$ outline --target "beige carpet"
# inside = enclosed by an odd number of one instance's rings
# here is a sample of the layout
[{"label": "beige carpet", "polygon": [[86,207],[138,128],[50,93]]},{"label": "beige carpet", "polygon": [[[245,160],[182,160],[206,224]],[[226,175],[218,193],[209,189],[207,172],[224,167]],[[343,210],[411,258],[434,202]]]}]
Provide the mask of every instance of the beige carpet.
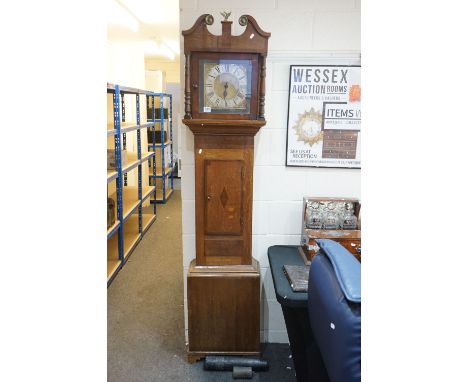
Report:
[{"label": "beige carpet", "polygon": [[[232,372],[204,372],[202,361],[193,365],[187,364],[184,334],[182,245],[181,230],[181,204],[180,191],[175,191],[166,205],[158,204],[157,220],[143,238],[134,251],[129,260],[108,288],[108,382],[127,382],[160,381],[165,382],[194,381],[232,381]],[[253,381],[283,382],[295,380],[292,361],[289,357],[289,346],[285,344],[264,344],[263,355],[270,363],[269,372],[255,373]]]},{"label": "beige carpet", "polygon": [[182,237],[181,230],[181,202],[180,191],[176,190],[165,205],[157,204],[157,219],[135,249],[126,265],[122,269],[108,288],[108,381],[125,381],[168,380],[168,371],[185,360],[183,301]]}]

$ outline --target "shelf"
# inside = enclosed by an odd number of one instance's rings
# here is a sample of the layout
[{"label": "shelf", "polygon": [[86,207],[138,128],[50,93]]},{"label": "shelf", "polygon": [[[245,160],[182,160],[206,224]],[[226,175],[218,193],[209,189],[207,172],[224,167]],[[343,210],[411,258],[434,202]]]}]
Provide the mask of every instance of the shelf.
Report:
[{"label": "shelf", "polygon": [[127,258],[128,256],[132,251],[135,247],[139,240],[141,236],[138,232],[131,232],[127,233],[124,233],[124,258]]},{"label": "shelf", "polygon": [[142,214],[142,229],[143,233],[145,233],[156,219],[156,215],[152,214]]},{"label": "shelf", "polygon": [[[153,123],[155,122],[150,122],[145,124],[139,125],[136,124],[136,122],[121,122],[120,128],[120,132],[122,133],[126,133],[139,129],[150,127],[155,124]],[[116,135],[117,131],[114,127],[114,123],[108,123],[107,126],[107,136]]]},{"label": "shelf", "polygon": [[117,178],[118,174],[117,171],[113,170],[107,170],[107,183],[108,183]]},{"label": "shelf", "polygon": [[[125,221],[128,217],[128,216],[132,214],[140,204],[140,200],[138,198],[138,187],[134,186],[123,186],[123,217]],[[142,186],[142,201],[149,197],[154,192],[155,186]],[[111,198],[116,202],[116,192],[109,196]],[[118,222],[115,223],[118,225]]]},{"label": "shelf", "polygon": [[153,152],[148,152],[146,153],[142,153],[141,156],[141,160],[142,164],[143,162],[148,160],[149,159],[156,154]]},{"label": "shelf", "polygon": [[[154,147],[158,148],[163,146],[162,143],[155,143],[154,145],[152,144],[148,144],[148,150],[150,150],[154,148]],[[169,140],[164,143],[164,146],[168,146],[172,144],[172,140]]]},{"label": "shelf", "polygon": [[[141,236],[138,232],[138,216],[134,215],[124,223],[124,233],[123,237],[124,245],[124,257],[126,258],[134,248],[138,242]],[[118,246],[118,235],[113,235],[108,241],[108,268],[109,266],[109,262],[118,261],[118,252],[117,250]],[[136,227],[135,224],[135,218],[136,220]]]},{"label": "shelf", "polygon": [[109,236],[110,237],[117,232],[118,226],[119,228],[120,223],[117,219],[114,224],[114,225],[107,229],[107,237],[109,240]]},{"label": "shelf", "polygon": [[118,269],[121,263],[118,253],[118,235],[114,235],[109,241],[108,239],[107,248],[107,281],[109,281]]},{"label": "shelf", "polygon": [[138,215],[132,215],[124,224],[124,255],[125,259],[129,255],[136,245],[141,237],[138,231]]},{"label": "shelf", "polygon": [[107,124],[107,136],[111,136],[116,134],[117,132],[117,131],[114,127],[113,123],[111,124]]},{"label": "shelf", "polygon": [[[122,173],[127,173],[137,167],[139,164],[144,162],[151,158],[151,157],[155,155],[155,152],[151,152],[141,153],[141,159],[139,162],[137,153],[127,151],[127,164],[122,169]],[[108,177],[109,179],[109,175],[108,173]]]},{"label": "shelf", "polygon": [[[122,195],[123,209],[123,219],[124,221],[137,209],[140,204],[140,200],[138,198],[138,188],[134,186],[124,186]],[[117,197],[115,191],[110,197],[115,201],[117,206]]]},{"label": "shelf", "polygon": [[129,186],[125,186],[127,187],[123,187],[123,219],[124,221],[137,209],[141,202],[138,198],[138,196],[137,187]]},{"label": "shelf", "polygon": [[[150,91],[141,89],[123,86],[119,86],[120,93],[133,94],[145,94],[150,96],[155,94],[157,94]],[[115,90],[115,84],[109,83],[107,83],[107,91],[114,92]]]},{"label": "shelf", "polygon": [[153,193],[154,193],[155,187],[156,186],[143,186],[142,189],[142,201],[143,201],[147,198]]},{"label": "shelf", "polygon": [[171,122],[171,119],[170,118],[158,119],[147,118],[147,121],[151,121],[152,123],[150,124],[157,123],[161,123],[164,119],[164,122]]},{"label": "shelf", "polygon": [[126,133],[139,129],[150,127],[155,124],[154,123],[154,122],[141,125],[137,125],[136,122],[132,122],[128,123],[124,122],[121,126],[121,133]]},{"label": "shelf", "polygon": [[120,260],[107,260],[107,281],[111,280],[110,279],[120,266],[121,262]]},{"label": "shelf", "polygon": [[138,160],[137,153],[131,152],[127,152],[127,164],[122,169],[122,173],[125,173],[130,171],[134,168],[138,166],[139,162]]},{"label": "shelf", "polygon": [[[148,175],[152,178],[159,178],[163,177],[162,174],[162,169],[160,168],[156,168],[156,176],[152,175],[153,174],[153,171],[151,166],[149,169],[149,172],[151,175]],[[168,176],[172,171],[174,169],[170,167],[166,167],[164,176]]]},{"label": "shelf", "polygon": [[[163,196],[163,192],[161,189],[157,189],[156,192],[156,201],[159,202],[165,202]],[[166,202],[172,194],[174,190],[170,188],[166,188]],[[151,199],[151,202],[154,203],[154,199]]]}]

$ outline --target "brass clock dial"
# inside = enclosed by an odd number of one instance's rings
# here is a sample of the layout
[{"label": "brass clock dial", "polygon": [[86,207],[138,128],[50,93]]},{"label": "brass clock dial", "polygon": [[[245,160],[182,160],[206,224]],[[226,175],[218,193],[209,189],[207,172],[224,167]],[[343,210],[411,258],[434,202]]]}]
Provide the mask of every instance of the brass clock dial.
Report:
[{"label": "brass clock dial", "polygon": [[221,60],[216,62],[211,61],[206,61],[202,63],[202,76],[201,80],[202,86],[200,108],[200,112],[231,113],[238,113],[240,114],[249,113],[250,108],[251,88],[250,84],[251,76],[251,63],[247,60]]}]

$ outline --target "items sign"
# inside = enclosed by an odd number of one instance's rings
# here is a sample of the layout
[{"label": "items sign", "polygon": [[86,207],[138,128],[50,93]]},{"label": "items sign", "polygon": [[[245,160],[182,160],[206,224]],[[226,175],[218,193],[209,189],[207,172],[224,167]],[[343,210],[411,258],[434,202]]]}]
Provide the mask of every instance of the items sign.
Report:
[{"label": "items sign", "polygon": [[361,95],[360,66],[290,65],[290,74],[287,143],[286,166],[300,166],[354,168],[361,168],[360,152],[361,126]]}]

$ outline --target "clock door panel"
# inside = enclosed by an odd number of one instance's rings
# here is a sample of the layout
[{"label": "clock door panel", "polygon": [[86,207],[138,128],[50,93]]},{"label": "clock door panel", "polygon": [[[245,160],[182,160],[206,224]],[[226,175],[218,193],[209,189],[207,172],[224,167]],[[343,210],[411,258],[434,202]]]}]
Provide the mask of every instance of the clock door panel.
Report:
[{"label": "clock door panel", "polygon": [[197,265],[239,265],[251,263],[251,243],[252,179],[253,139],[248,139],[244,137],[223,137],[224,148],[217,148],[220,144],[219,138],[208,136],[195,136],[195,148],[196,206]]},{"label": "clock door panel", "polygon": [[205,160],[205,192],[206,198],[205,221],[205,233],[209,235],[242,235],[242,218],[241,214],[243,201],[243,172],[244,162],[239,160]]}]

